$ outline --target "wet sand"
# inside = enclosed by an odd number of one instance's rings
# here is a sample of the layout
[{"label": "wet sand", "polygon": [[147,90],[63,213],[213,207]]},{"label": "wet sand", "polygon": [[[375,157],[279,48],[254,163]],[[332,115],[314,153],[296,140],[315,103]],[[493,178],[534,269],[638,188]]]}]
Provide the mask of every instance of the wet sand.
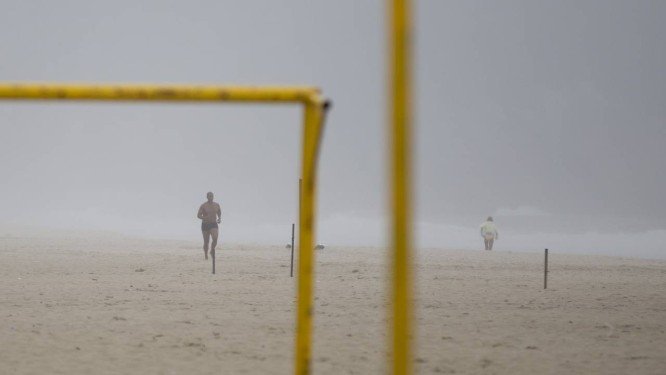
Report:
[{"label": "wet sand", "polygon": [[[213,275],[197,242],[146,240],[113,237],[52,238],[0,237],[0,373],[5,374],[285,374],[292,373],[295,283],[289,276],[289,250],[283,247],[224,245],[218,250],[217,275]],[[497,374],[663,374],[666,367],[666,262],[593,256],[550,254],[549,289],[543,290],[543,254],[441,250],[419,250],[417,268],[415,368],[418,373]],[[313,367],[315,374],[386,374],[386,250],[374,248],[327,248],[317,252],[315,329]]]}]

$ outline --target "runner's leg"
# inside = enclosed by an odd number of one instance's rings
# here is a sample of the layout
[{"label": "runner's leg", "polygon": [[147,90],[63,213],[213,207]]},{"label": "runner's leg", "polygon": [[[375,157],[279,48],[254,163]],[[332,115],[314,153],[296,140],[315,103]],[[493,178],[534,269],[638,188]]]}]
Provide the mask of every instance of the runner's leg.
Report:
[{"label": "runner's leg", "polygon": [[212,238],[211,251],[211,253],[212,255],[215,251],[216,245],[217,245],[218,235],[219,233],[218,228],[213,228],[209,231]]},{"label": "runner's leg", "polygon": [[204,241],[203,248],[206,261],[208,258],[209,241],[210,235],[210,231],[203,231],[202,229],[202,233]]}]

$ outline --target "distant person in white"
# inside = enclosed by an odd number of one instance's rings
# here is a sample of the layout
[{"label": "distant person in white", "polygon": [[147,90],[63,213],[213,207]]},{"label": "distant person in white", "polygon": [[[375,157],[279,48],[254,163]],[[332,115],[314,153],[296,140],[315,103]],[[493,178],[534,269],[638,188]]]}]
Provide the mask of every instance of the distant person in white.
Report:
[{"label": "distant person in white", "polygon": [[480,226],[480,233],[484,240],[485,246],[485,250],[492,250],[493,244],[494,244],[494,240],[498,239],[498,231],[491,216],[489,216],[485,222]]}]

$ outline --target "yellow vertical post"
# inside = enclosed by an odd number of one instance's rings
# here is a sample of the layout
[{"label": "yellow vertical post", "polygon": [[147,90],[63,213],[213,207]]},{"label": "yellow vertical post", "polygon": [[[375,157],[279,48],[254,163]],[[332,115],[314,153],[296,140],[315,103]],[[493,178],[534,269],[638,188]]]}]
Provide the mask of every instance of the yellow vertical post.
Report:
[{"label": "yellow vertical post", "polygon": [[314,247],[315,230],[314,225],[314,218],[316,214],[316,172],[317,154],[322,123],[322,103],[316,100],[305,103],[302,151],[302,199],[300,203],[299,230],[299,260],[296,340],[295,357],[295,375],[306,375],[310,373],[313,305]]},{"label": "yellow vertical post", "polygon": [[410,57],[411,27],[410,0],[390,0],[390,70],[391,74],[390,103],[390,118],[391,172],[392,184],[391,203],[393,212],[392,221],[392,290],[392,321],[393,327],[392,348],[393,374],[398,375],[411,374],[411,349],[410,344],[411,322],[411,289],[412,285],[411,246],[411,188],[410,184],[411,154],[411,108]]}]

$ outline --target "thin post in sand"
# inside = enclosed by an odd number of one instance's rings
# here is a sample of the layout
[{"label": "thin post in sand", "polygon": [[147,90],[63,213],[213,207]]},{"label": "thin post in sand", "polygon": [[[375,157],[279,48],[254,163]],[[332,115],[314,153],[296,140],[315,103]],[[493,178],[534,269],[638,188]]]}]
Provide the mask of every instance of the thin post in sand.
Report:
[{"label": "thin post in sand", "polygon": [[[299,222],[301,222],[300,211],[301,213],[302,192],[302,178],[299,178],[298,187],[298,204]],[[291,247],[292,245],[291,254],[291,266],[290,277],[293,277],[293,267],[294,245],[294,228],[292,224],[292,238]]]},{"label": "thin post in sand", "polygon": [[294,241],[295,225],[296,224],[292,223],[291,242],[291,260],[290,273],[290,277],[293,277],[293,269],[294,249]]},{"label": "thin post in sand", "polygon": [[547,289],[547,283],[548,265],[548,250],[546,247],[545,251],[544,266],[544,289]]},{"label": "thin post in sand", "polygon": [[212,265],[212,274],[215,274],[215,264],[216,266],[215,257],[215,250],[213,250],[211,251]]}]

